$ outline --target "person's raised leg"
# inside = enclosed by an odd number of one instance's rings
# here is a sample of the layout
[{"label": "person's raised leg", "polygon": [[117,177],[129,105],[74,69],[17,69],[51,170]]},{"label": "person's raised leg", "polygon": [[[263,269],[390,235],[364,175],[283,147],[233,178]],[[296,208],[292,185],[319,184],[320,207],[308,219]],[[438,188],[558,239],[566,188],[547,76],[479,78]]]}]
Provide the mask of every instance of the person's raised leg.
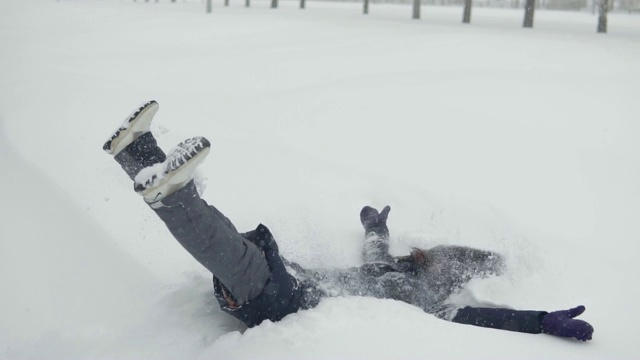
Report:
[{"label": "person's raised leg", "polygon": [[201,136],[184,140],[168,153],[165,161],[141,170],[135,178],[134,188],[164,222],[169,230],[183,247],[218,279],[229,292],[234,302],[241,305],[258,296],[262,291],[270,275],[268,263],[259,249],[225,222],[199,195],[193,181],[193,175],[197,167],[206,157],[210,149],[210,142]]},{"label": "person's raised leg", "polygon": [[360,219],[365,231],[364,238],[364,242],[362,256],[364,264],[394,264],[394,259],[389,253],[389,231],[386,223],[390,209],[390,206],[385,206],[381,212],[370,206],[364,206],[360,213]]}]

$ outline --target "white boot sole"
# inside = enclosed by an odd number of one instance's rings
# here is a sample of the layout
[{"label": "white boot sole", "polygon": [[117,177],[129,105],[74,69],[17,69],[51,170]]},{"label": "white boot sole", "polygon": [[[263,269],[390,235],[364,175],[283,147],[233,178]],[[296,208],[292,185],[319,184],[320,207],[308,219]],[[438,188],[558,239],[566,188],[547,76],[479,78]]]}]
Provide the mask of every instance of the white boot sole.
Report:
[{"label": "white boot sole", "polygon": [[143,104],[128,117],[114,133],[111,138],[111,144],[107,148],[108,140],[105,144],[104,150],[108,153],[115,156],[140,136],[149,131],[151,121],[159,109],[159,105],[156,101],[152,100]]},{"label": "white boot sole", "polygon": [[197,167],[206,157],[210,151],[210,147],[206,147],[180,167],[165,174],[158,184],[145,190],[140,193],[148,203],[158,201],[183,187],[192,179]]}]

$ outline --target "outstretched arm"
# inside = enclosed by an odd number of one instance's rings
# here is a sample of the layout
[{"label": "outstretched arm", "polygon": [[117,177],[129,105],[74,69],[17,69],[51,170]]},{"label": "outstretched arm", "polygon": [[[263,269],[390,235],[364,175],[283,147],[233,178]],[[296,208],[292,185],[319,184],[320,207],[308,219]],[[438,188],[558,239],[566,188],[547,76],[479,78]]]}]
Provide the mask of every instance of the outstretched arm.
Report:
[{"label": "outstretched arm", "polygon": [[585,307],[582,305],[571,309],[551,312],[541,311],[525,311],[497,308],[484,308],[464,307],[457,310],[451,321],[458,323],[491,328],[520,332],[536,334],[541,333],[545,333],[556,336],[571,338],[583,341],[591,340],[594,329],[588,322],[574,318],[585,312]]},{"label": "outstretched arm", "polygon": [[381,212],[374,208],[369,206],[364,206],[360,213],[360,219],[365,231],[362,256],[364,264],[394,264],[394,259],[389,253],[389,230],[386,223],[390,208],[389,206],[385,206]]}]

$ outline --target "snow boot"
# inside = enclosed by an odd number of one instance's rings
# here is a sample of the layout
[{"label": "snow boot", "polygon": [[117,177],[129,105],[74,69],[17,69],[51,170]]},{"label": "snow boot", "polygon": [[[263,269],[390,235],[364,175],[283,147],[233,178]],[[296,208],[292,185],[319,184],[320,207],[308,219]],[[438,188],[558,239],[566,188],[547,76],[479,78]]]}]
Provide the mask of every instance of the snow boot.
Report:
[{"label": "snow boot", "polygon": [[163,151],[158,147],[157,142],[150,130],[150,124],[160,105],[156,101],[152,100],[142,105],[128,117],[125,120],[122,124],[103,145],[103,150],[114,156],[115,160],[119,163],[132,180],[144,168],[165,161],[166,157]]},{"label": "snow boot", "polygon": [[147,203],[155,203],[185,186],[188,182],[192,180],[197,167],[206,157],[210,150],[210,143],[205,137],[194,137],[183,141],[171,150],[167,156],[165,161],[143,169],[138,174],[135,178],[134,190],[143,196]]}]

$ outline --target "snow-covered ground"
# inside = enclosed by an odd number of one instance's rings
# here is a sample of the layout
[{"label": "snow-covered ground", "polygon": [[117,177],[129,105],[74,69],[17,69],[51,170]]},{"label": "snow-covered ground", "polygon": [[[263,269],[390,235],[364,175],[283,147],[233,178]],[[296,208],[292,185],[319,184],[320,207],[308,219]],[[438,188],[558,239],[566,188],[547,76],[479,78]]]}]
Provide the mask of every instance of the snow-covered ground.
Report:
[{"label": "snow-covered ground", "polygon": [[[462,8],[424,6],[422,20],[410,20],[410,6],[372,4],[370,16],[361,15],[361,4],[310,2],[304,11],[292,0],[273,11],[266,0],[255,0],[248,10],[240,0],[225,8],[217,1],[211,14],[205,14],[203,2],[1,0],[0,9],[0,188],[0,358],[19,359],[98,358],[162,359],[331,358],[522,358],[639,359],[638,292],[640,217],[640,16],[611,14],[609,35],[595,34],[596,17],[583,13],[537,11],[535,29],[521,29],[522,10],[474,9],[472,25],[460,24]],[[131,182],[100,146],[132,109],[149,98],[162,104],[152,128],[165,150],[188,136],[205,135],[214,147],[197,180],[206,187],[204,197],[225,212],[242,229],[251,229],[261,222],[272,228],[286,257],[312,267],[344,267],[358,265],[361,233],[358,215],[361,205],[391,206],[392,253],[405,254],[412,245],[461,244],[500,251],[509,259],[509,272],[500,278],[473,280],[462,296],[524,309],[553,310],[583,304],[596,331],[590,343],[471,327],[441,321],[401,302],[361,298],[336,298],[323,301],[317,308],[247,330],[215,307],[208,273],[177,244],[132,189]]]}]

